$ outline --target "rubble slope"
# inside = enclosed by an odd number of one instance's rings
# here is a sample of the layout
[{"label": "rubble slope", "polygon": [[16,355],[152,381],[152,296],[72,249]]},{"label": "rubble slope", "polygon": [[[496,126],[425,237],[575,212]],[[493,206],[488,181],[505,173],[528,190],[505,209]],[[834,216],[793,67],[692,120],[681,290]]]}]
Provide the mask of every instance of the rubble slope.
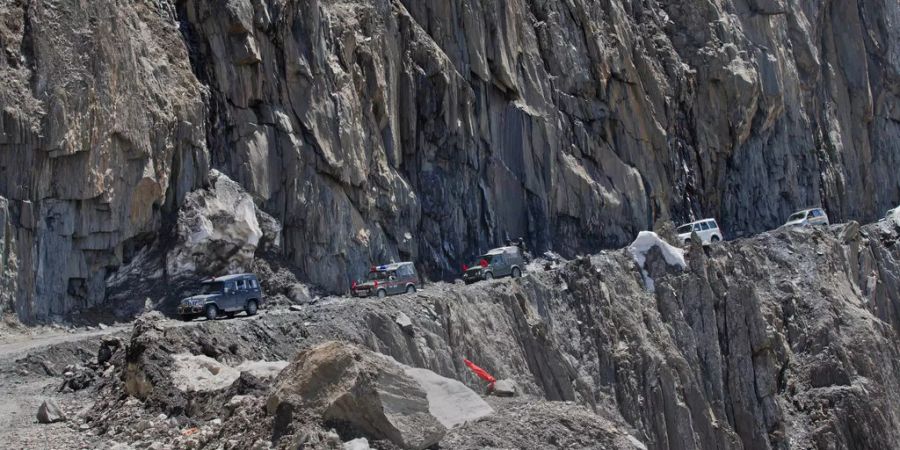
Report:
[{"label": "rubble slope", "polygon": [[[478,392],[486,387],[462,362],[466,357],[499,378],[515,379],[526,403],[492,403],[495,414],[447,433],[445,445],[500,446],[521,442],[512,430],[530,428],[540,413],[554,419],[535,434],[535,448],[582,442],[579,434],[650,449],[711,448],[894,448],[900,445],[900,343],[896,305],[900,302],[900,225],[891,221],[863,227],[854,223],[823,229],[782,230],[707,248],[695,245],[685,253],[686,267],[669,264],[659,248],[649,247],[642,269],[629,250],[600,253],[547,271],[537,270],[518,280],[504,279],[470,285],[431,284],[418,293],[379,300],[331,298],[300,308],[269,311],[259,317],[184,324],[171,321],[136,330],[130,348],[145,353],[142,373],[157,387],[144,406],[148,414],[186,415],[195,424],[214,419],[221,408],[202,408],[199,400],[167,387],[169,354],[200,353],[233,366],[245,360],[290,360],[301,350],[334,340],[360,344],[406,364],[459,380]],[[261,412],[268,385],[249,392],[257,397],[252,428],[225,424],[226,432],[213,429],[207,439],[270,440],[282,424]],[[126,400],[117,382],[102,387],[95,426],[102,435],[107,428],[127,427],[132,416],[115,413]],[[322,427],[326,420],[313,414],[301,420],[310,426]],[[340,430],[342,440],[359,437],[358,431]],[[411,327],[398,320],[402,313],[412,321]],[[644,277],[655,280],[650,291]]]}]

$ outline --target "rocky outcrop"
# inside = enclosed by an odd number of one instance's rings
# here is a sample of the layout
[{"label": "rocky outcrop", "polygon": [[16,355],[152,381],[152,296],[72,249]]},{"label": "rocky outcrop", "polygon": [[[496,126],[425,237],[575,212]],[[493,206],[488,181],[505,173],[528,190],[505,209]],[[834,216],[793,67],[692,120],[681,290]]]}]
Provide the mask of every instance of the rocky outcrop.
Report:
[{"label": "rocky outcrop", "polygon": [[596,448],[630,450],[647,450],[646,446],[629,433],[627,426],[609,419],[581,406],[574,405],[570,402],[546,402],[530,400],[519,403],[505,403],[497,414],[480,421],[469,423],[453,430],[441,442],[441,447],[463,450],[472,450],[490,448],[512,448],[526,450],[536,450],[554,448]]},{"label": "rocky outcrop", "polygon": [[190,69],[187,51],[167,2],[137,2],[121,5],[106,1],[86,3],[72,0],[53,2],[26,0],[0,4],[0,40],[3,44],[0,76],[0,195],[9,199],[18,265],[15,289],[16,312],[25,322],[69,319],[77,313],[103,303],[108,272],[131,259],[133,251],[159,231],[165,212],[174,212],[187,193],[202,185],[208,164],[205,149],[206,108],[204,90]]},{"label": "rocky outcrop", "polygon": [[9,203],[5,198],[0,197],[0,318],[15,313],[15,300],[18,263],[15,251],[16,247],[13,224],[10,216]]},{"label": "rocky outcrop", "polygon": [[[515,379],[519,389],[517,398],[486,397],[497,414],[450,431],[439,443],[452,448],[582,446],[590,438],[617,448],[679,449],[684,448],[897,448],[900,444],[900,371],[894,361],[900,353],[900,320],[895,307],[900,301],[900,225],[890,220],[863,227],[854,223],[823,229],[788,229],[705,248],[696,243],[684,253],[685,267],[669,264],[659,245],[648,246],[642,266],[629,250],[605,252],[512,280],[506,279],[465,286],[436,283],[421,292],[368,302],[334,297],[296,310],[275,311],[252,320],[198,322],[188,327],[160,321],[151,329],[139,323],[127,355],[144,345],[143,359],[151,369],[170,354],[198,349],[231,366],[244,359],[295,359],[295,354],[338,339],[388,355],[400,363],[461,381],[477,392],[485,390],[485,383],[474,376],[462,361],[469,358],[499,379]],[[295,442],[317,434],[327,422],[322,408],[294,408],[290,422],[277,420],[279,414],[257,418],[241,438]],[[355,371],[341,378],[343,360],[351,367],[368,366],[349,356],[298,377],[299,365],[280,374],[275,385],[304,386],[310,398],[330,398],[328,392],[344,392]],[[149,414],[189,400],[148,395]],[[413,335],[395,321],[401,312],[411,319]],[[111,390],[103,398],[122,401],[121,390]],[[274,430],[289,430],[285,422],[294,424],[295,434],[274,434]],[[339,427],[342,440],[360,437]],[[312,380],[342,388],[329,391]],[[226,423],[236,433],[248,426]],[[158,372],[143,370],[146,380]]]},{"label": "rocky outcrop", "polygon": [[177,235],[173,247],[166,255],[166,274],[171,277],[186,276],[221,275],[246,272],[250,270],[257,248],[266,245],[277,248],[280,241],[280,225],[271,216],[257,209],[252,198],[236,183],[214,169],[209,175],[211,188],[193,192],[188,195],[179,213],[177,224]]},{"label": "rocky outcrop", "polygon": [[53,400],[45,400],[40,405],[36,415],[38,422],[46,424],[51,423],[66,421],[66,416],[59,407]]}]

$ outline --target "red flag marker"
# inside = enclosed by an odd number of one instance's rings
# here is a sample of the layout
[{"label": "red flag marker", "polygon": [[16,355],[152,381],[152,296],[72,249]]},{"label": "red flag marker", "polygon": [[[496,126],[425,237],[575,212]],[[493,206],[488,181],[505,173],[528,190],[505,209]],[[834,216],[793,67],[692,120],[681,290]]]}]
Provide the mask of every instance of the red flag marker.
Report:
[{"label": "red flag marker", "polygon": [[485,370],[476,365],[467,359],[464,359],[464,362],[468,368],[474,372],[478,377],[488,382],[489,384],[488,389],[493,391],[494,384],[497,380]]}]

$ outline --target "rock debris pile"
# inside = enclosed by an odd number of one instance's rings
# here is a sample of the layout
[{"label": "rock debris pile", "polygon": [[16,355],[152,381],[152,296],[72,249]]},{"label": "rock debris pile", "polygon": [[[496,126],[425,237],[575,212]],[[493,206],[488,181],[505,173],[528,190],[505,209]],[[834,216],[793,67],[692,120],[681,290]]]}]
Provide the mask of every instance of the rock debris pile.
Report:
[{"label": "rock debris pile", "polygon": [[[847,448],[892,448],[900,444],[900,373],[890,359],[900,352],[900,317],[893,306],[900,300],[900,226],[890,220],[862,227],[854,223],[822,229],[787,229],[709,247],[694,244],[684,252],[685,267],[671,264],[657,244],[647,250],[642,270],[628,249],[584,257],[516,279],[497,280],[468,286],[436,283],[414,294],[378,299],[325,298],[314,305],[268,310],[253,318],[183,324],[155,314],[143,316],[121,345],[103,344],[103,358],[109,368],[88,388],[97,400],[84,422],[99,439],[160,448],[296,448],[338,448],[344,444],[377,448],[541,448],[589,446],[588,441],[615,448],[810,448],[836,442]],[[487,394],[486,385],[462,361],[470,359],[499,379],[494,394],[516,393],[513,398]],[[655,280],[651,291],[644,282],[647,276]]]}]

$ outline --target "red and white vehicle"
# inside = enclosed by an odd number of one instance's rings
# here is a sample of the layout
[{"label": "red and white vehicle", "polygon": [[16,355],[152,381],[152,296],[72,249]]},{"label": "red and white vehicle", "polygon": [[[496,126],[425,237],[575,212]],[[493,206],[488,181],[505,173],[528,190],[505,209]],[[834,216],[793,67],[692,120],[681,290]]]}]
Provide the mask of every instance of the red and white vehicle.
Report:
[{"label": "red and white vehicle", "polygon": [[419,278],[412,262],[402,262],[372,267],[365,280],[354,281],[351,287],[351,296],[363,298],[373,296],[381,298],[391,295],[416,292],[417,288],[420,284]]}]

